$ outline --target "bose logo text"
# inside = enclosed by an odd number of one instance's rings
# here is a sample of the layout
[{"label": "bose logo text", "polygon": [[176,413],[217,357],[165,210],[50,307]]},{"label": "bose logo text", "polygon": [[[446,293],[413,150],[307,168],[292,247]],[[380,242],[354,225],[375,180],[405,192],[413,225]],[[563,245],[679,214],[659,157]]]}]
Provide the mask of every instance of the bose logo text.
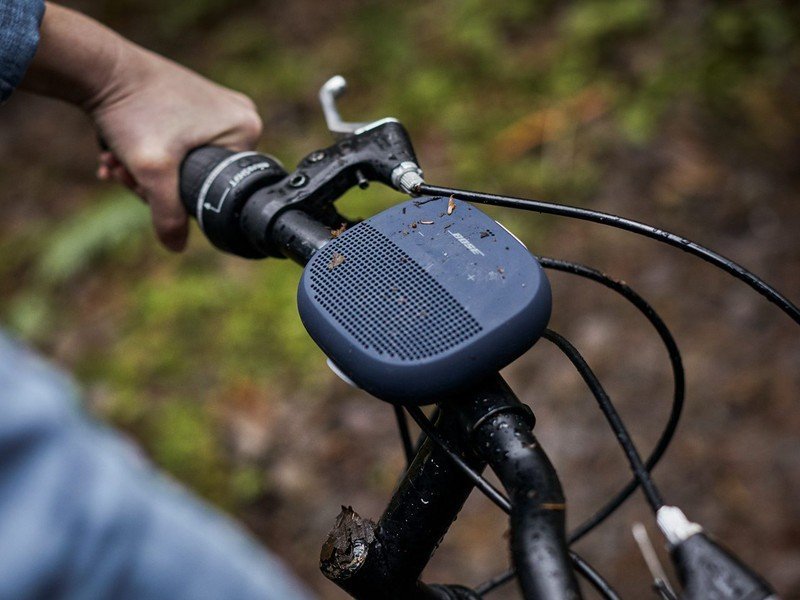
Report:
[{"label": "bose logo text", "polygon": [[485,256],[483,252],[480,250],[466,238],[461,234],[457,232],[455,233],[448,231],[448,233],[461,243],[464,247],[468,249],[472,254],[476,255]]}]

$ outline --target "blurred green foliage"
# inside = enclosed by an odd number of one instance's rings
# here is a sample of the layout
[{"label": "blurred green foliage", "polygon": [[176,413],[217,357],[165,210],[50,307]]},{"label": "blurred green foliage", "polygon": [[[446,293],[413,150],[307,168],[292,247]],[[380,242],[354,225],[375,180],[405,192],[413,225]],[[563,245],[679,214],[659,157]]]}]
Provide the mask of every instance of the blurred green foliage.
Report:
[{"label": "blurred green foliage", "polygon": [[[409,128],[430,181],[586,203],[600,186],[619,148],[655,144],[665,124],[682,110],[699,111],[713,121],[741,128],[744,136],[765,140],[771,132],[753,96],[778,103],[800,61],[800,9],[793,3],[777,1],[675,3],[653,0],[543,0],[407,2],[371,1],[295,2],[88,0],[75,4],[130,36],[256,98],[266,122],[264,148],[290,165],[311,149],[330,143],[316,101],[317,88],[330,74],[346,74],[353,90],[342,106],[345,117],[362,120],[396,114]],[[223,412],[214,408],[243,385],[310,396],[320,392],[329,381],[321,353],[309,342],[297,318],[294,298],[299,269],[283,261],[249,262],[219,255],[197,233],[186,255],[169,256],[152,242],[147,210],[129,195],[87,181],[82,205],[67,219],[29,219],[2,234],[3,321],[42,346],[53,345],[65,331],[76,331],[69,359],[87,388],[105,390],[97,411],[137,436],[160,464],[214,501],[233,510],[257,498],[266,484],[255,460],[235,458],[225,437]],[[400,198],[391,191],[352,192],[344,201],[347,214],[366,216]],[[548,235],[545,226],[527,219],[528,237]]]}]

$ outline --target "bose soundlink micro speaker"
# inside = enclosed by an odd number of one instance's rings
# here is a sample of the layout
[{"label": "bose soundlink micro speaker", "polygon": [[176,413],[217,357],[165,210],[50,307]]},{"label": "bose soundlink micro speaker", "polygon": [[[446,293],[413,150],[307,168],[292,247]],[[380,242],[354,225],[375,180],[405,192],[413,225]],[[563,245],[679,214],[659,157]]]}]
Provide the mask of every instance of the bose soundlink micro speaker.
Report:
[{"label": "bose soundlink micro speaker", "polygon": [[361,388],[382,399],[401,404],[426,404],[501,369],[530,348],[544,331],[551,312],[550,286],[539,263],[515,237],[477,208],[465,202],[423,197],[391,208],[348,229],[317,251],[305,268],[298,290],[298,311],[309,334],[344,375]]}]

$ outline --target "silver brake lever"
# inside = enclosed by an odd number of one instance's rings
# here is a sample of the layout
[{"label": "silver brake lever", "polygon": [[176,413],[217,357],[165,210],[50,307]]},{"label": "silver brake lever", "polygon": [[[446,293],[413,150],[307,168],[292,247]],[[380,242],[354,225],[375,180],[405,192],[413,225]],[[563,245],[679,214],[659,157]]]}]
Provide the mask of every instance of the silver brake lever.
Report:
[{"label": "silver brake lever", "polygon": [[371,122],[347,122],[343,121],[338,111],[336,100],[343,95],[347,88],[347,84],[344,77],[337,75],[325,82],[319,92],[319,98],[328,128],[337,139],[351,134],[358,134],[388,122],[398,122],[393,118],[386,118]]}]

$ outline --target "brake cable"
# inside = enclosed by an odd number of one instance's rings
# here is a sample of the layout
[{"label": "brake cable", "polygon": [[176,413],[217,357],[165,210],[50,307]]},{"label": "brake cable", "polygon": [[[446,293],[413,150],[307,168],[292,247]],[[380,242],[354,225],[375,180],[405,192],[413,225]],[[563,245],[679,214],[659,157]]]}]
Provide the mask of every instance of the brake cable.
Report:
[{"label": "brake cable", "polygon": [[484,204],[525,210],[585,220],[625,230],[676,247],[705,261],[728,273],[746,284],[777,306],[793,320],[800,325],[800,309],[779,292],[756,275],[735,262],[697,243],[670,232],[636,221],[608,213],[573,206],[522,198],[484,193],[430,185],[422,183],[414,187],[415,194],[447,197]]},{"label": "brake cable", "polygon": [[556,345],[566,356],[577,370],[591,391],[623,450],[634,474],[643,490],[644,494],[654,513],[664,506],[664,502],[659,491],[648,473],[628,431],[607,393],[588,364],[575,347],[561,335],[547,328],[542,337]]},{"label": "brake cable", "polygon": [[[679,350],[671,332],[652,306],[627,284],[612,278],[597,270],[578,263],[547,257],[536,257],[544,268],[568,273],[592,280],[601,284],[621,295],[643,314],[654,327],[667,350],[673,373],[674,387],[672,403],[669,416],[661,434],[651,454],[645,462],[645,467],[649,473],[657,465],[673,438],[678,424],[684,403],[685,393],[685,375]],[[591,517],[577,527],[569,536],[569,541],[572,545],[609,517],[635,490],[639,484],[635,476],[619,492]]]}]

